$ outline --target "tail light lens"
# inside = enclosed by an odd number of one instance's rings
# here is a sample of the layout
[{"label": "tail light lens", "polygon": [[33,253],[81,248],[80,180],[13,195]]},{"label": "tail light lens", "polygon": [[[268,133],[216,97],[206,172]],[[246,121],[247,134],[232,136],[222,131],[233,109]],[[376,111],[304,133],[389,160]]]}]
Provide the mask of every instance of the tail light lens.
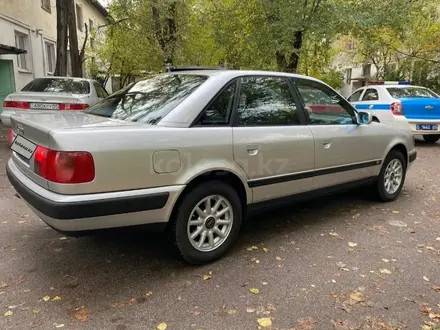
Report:
[{"label": "tail light lens", "polygon": [[23,109],[27,110],[30,109],[30,105],[28,102],[16,101],[4,101],[3,103],[3,107],[16,108]]},{"label": "tail light lens", "polygon": [[391,112],[395,115],[399,116],[403,116],[403,108],[401,102],[395,102],[390,105]]},{"label": "tail light lens", "polygon": [[34,169],[37,174],[51,182],[67,184],[84,183],[90,182],[94,180],[95,176],[94,160],[91,154],[87,152],[73,152],[57,151],[38,146],[35,152],[34,165]]},{"label": "tail light lens", "polygon": [[85,110],[90,106],[87,104],[60,104],[59,108],[61,109],[59,110]]},{"label": "tail light lens", "polygon": [[10,146],[14,140],[15,136],[14,137],[14,133],[12,129],[10,129],[8,133],[8,142]]}]

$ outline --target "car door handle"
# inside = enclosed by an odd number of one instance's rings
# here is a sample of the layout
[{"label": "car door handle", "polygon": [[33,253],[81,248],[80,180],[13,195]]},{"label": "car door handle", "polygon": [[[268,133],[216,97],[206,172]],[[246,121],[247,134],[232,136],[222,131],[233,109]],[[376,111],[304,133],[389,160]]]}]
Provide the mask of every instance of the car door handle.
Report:
[{"label": "car door handle", "polygon": [[330,148],[332,142],[330,141],[332,140],[324,140],[322,143],[323,147],[326,149]]},{"label": "car door handle", "polygon": [[247,145],[246,148],[248,154],[252,156],[257,155],[259,151],[259,146],[257,145]]}]

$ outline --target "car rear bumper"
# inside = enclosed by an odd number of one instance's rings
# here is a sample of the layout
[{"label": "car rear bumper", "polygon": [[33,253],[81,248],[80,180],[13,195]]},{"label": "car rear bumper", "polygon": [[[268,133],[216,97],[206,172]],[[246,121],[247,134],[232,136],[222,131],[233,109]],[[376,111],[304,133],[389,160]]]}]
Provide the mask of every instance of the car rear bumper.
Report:
[{"label": "car rear bumper", "polygon": [[[440,135],[440,119],[426,120],[408,119],[408,121],[412,135]],[[437,125],[437,130],[417,130],[417,126],[418,124],[431,125]]]},{"label": "car rear bumper", "polygon": [[3,109],[2,113],[0,115],[0,119],[3,125],[9,127],[11,126],[11,116],[14,112]]},{"label": "car rear bumper", "polygon": [[79,232],[103,229],[160,223],[168,222],[173,207],[184,186],[173,186],[117,192],[82,195],[63,195],[51,192],[35,183],[27,177],[17,168],[12,159],[8,161],[6,170],[8,178],[18,194],[43,221],[55,229],[65,232]]}]

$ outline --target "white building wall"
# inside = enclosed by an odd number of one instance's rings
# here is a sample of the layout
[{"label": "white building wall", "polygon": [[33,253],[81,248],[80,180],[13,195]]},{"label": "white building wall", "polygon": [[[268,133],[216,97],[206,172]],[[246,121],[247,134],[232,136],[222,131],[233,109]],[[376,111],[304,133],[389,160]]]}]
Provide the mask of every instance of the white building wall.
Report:
[{"label": "white building wall", "polygon": [[[25,69],[19,68],[18,61],[19,56],[15,55],[0,55],[0,59],[13,59],[16,90],[19,90],[34,78],[49,75],[53,73],[48,71],[47,58],[45,42],[53,43],[56,51],[56,13],[55,0],[51,0],[51,8],[49,12],[41,7],[42,0],[0,0],[0,43],[11,46],[16,46],[15,35],[17,32],[26,36],[27,41],[25,49],[27,50],[26,58],[27,68]],[[94,21],[94,26],[106,24],[106,19],[100,12],[90,5],[89,0],[76,0],[76,3],[82,7],[83,11],[83,19],[88,25],[90,20]],[[79,47],[81,47],[85,33],[78,30]]]}]

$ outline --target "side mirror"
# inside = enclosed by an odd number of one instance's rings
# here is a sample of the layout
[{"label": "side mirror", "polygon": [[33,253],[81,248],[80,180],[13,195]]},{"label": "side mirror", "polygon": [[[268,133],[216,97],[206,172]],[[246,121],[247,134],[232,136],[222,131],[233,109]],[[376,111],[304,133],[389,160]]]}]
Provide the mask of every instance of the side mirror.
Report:
[{"label": "side mirror", "polygon": [[357,116],[358,124],[363,125],[368,125],[372,123],[373,119],[372,115],[370,112],[364,111],[359,111]]}]

